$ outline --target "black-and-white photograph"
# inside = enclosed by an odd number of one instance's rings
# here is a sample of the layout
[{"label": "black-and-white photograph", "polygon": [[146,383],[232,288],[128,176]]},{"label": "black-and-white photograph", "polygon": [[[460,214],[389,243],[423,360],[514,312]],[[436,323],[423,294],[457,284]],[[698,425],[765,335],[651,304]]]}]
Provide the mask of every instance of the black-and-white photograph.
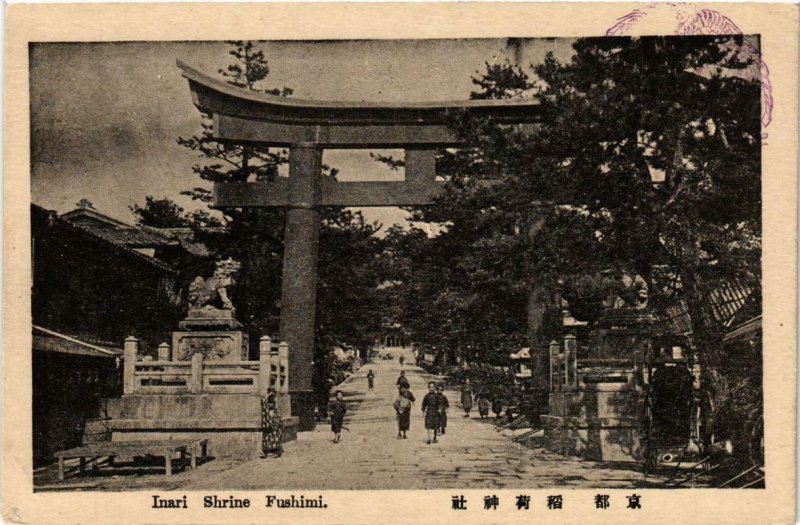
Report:
[{"label": "black-and-white photograph", "polygon": [[[766,488],[762,343],[762,126],[773,106],[758,35],[380,40],[46,42],[29,44],[32,292],[32,472],[35,491],[250,490],[309,490]],[[293,498],[274,505],[315,508],[322,500]],[[489,509],[498,502],[488,497],[471,505]],[[609,495],[597,494],[596,508],[608,507]],[[181,503],[155,497],[154,507]],[[233,496],[212,506],[236,506]]]}]

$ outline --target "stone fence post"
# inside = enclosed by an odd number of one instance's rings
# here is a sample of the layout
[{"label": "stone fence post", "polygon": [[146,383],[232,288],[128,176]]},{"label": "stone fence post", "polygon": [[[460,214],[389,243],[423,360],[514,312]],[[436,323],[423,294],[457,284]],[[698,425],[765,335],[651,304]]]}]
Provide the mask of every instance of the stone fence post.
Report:
[{"label": "stone fence post", "polygon": [[201,394],[203,389],[203,367],[204,355],[200,352],[196,352],[192,354],[191,363],[191,374],[189,388],[189,392],[193,394]]},{"label": "stone fence post", "polygon": [[291,414],[291,405],[289,395],[289,375],[288,352],[288,343],[282,341],[278,346],[278,351],[276,367],[277,376],[276,381],[276,390],[278,394],[279,411],[283,416],[287,416]]},{"label": "stone fence post", "polygon": [[132,336],[125,339],[124,344],[124,364],[123,387],[124,394],[133,394],[135,389],[135,368],[138,352],[138,340]]},{"label": "stone fence post", "polygon": [[267,336],[262,336],[259,342],[259,365],[258,388],[259,394],[261,397],[265,397],[271,385],[271,370],[272,366],[271,357],[271,339]]},{"label": "stone fence post", "polygon": [[288,343],[284,342],[279,343],[278,357],[279,366],[278,368],[279,376],[282,376],[283,380],[281,390],[284,394],[288,394],[289,390],[289,368]]},{"label": "stone fence post", "polygon": [[567,387],[576,388],[577,386],[577,343],[575,335],[569,334],[564,337],[564,352],[565,378]]},{"label": "stone fence post", "polygon": [[158,347],[158,361],[171,361],[170,352],[170,346],[166,343],[161,343]]},{"label": "stone fence post", "polygon": [[554,370],[554,364],[556,357],[560,351],[560,346],[559,342],[554,340],[550,343],[549,347],[550,369],[550,391],[554,393],[557,389],[558,383],[556,382],[556,378]]}]

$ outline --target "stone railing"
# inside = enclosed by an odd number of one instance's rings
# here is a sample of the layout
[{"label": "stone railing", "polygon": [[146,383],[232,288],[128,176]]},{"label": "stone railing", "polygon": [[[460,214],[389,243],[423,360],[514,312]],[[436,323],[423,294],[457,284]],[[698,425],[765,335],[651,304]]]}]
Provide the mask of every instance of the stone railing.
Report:
[{"label": "stone railing", "polygon": [[562,344],[557,341],[552,341],[549,346],[550,368],[550,392],[566,392],[591,389],[596,390],[619,390],[635,386],[636,361],[632,359],[608,358],[583,358],[579,360],[577,356],[577,343],[574,335],[566,335]]},{"label": "stone railing", "polygon": [[206,360],[204,354],[199,352],[193,354],[191,360],[185,361],[173,360],[170,355],[170,347],[165,343],[159,346],[157,360],[144,360],[138,352],[140,344],[136,338],[130,337],[125,340],[124,351],[124,394],[256,394],[264,396],[271,386],[279,396],[288,394],[288,345],[284,342],[275,345],[269,337],[262,337],[259,343],[259,359],[255,361],[228,361]]}]

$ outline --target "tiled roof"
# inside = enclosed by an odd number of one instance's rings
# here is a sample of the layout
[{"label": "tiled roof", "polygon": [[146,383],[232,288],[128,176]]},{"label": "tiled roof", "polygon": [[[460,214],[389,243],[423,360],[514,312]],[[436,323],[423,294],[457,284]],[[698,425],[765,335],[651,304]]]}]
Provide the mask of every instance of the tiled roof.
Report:
[{"label": "tiled roof", "polygon": [[79,225],[90,231],[94,234],[110,242],[121,244],[133,248],[152,248],[179,245],[178,240],[173,240],[144,231],[140,229],[132,228],[121,228],[117,229],[96,227],[84,223]]},{"label": "tiled roof", "polygon": [[130,227],[130,225],[101,213],[91,208],[78,208],[76,209],[61,215],[62,218],[71,222],[76,222],[88,220],[104,223],[110,226],[121,227]]},{"label": "tiled roof", "polygon": [[91,209],[77,209],[61,215],[62,219],[72,224],[80,227],[110,242],[127,246],[133,248],[155,248],[169,246],[175,246],[179,244],[178,240],[170,235],[163,235],[130,225],[107,216]]},{"label": "tiled roof", "polygon": [[[61,215],[62,219],[112,243],[136,249],[172,247],[179,246],[192,255],[203,257],[208,257],[212,253],[203,242],[196,239],[194,228],[184,227],[163,228],[147,226],[133,226],[107,216],[92,209],[77,209]],[[201,231],[212,233],[222,233],[226,231],[226,227],[206,227]]]},{"label": "tiled roof", "polygon": [[79,339],[37,326],[33,326],[33,350],[86,356],[93,357],[116,358],[121,357],[124,353],[122,349],[118,348],[88,343]]},{"label": "tiled roof", "polygon": [[724,336],[724,343],[731,343],[741,341],[745,341],[753,337],[753,335],[762,331],[762,316],[759,315],[737,326]]},{"label": "tiled roof", "polygon": [[[203,242],[196,239],[195,230],[188,227],[166,228],[158,228],[146,226],[142,226],[141,230],[173,240],[177,242],[188,252],[193,255],[200,257],[208,257],[212,252]],[[200,229],[201,231],[211,233],[223,233],[227,230],[223,227],[208,227]]]},{"label": "tiled roof", "polygon": [[168,264],[148,255],[138,252],[134,248],[123,243],[111,242],[101,237],[94,231],[89,228],[76,224],[72,224],[64,220],[64,223],[82,232],[86,235],[90,235],[96,238],[100,238],[104,241],[108,242],[108,245],[112,246],[131,255],[131,256],[139,258],[149,263],[154,266],[172,273],[178,273],[173,267]]},{"label": "tiled roof", "polygon": [[[757,298],[752,296],[755,290],[751,287],[740,283],[730,282],[719,286],[706,296],[705,307],[706,322],[721,327],[725,332],[730,331],[732,325],[740,312],[749,301]],[[688,309],[685,301],[681,300],[677,303],[667,308],[666,315],[664,319],[665,326],[675,333],[682,334],[689,334],[692,330]]]},{"label": "tiled roof", "polygon": [[137,250],[143,248],[153,248],[169,246],[176,246],[180,244],[177,239],[173,239],[126,224],[89,209],[77,209],[59,216],[32,203],[32,209],[38,209],[42,213],[51,214],[51,221],[80,232],[84,235],[99,239],[118,250],[123,251],[158,268],[173,273],[177,273],[175,269],[170,265],[156,258]]}]

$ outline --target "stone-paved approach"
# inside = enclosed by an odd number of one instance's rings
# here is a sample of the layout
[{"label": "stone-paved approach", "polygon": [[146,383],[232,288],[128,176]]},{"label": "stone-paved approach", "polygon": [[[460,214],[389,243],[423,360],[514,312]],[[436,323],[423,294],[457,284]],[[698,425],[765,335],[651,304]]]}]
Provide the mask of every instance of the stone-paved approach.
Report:
[{"label": "stone-paved approach", "polygon": [[[345,393],[348,411],[341,443],[333,444],[329,423],[319,423],[315,431],[300,433],[297,440],[286,444],[282,457],[241,461],[211,460],[192,470],[179,471],[169,478],[163,475],[163,462],[157,465],[153,473],[138,469],[128,473],[103,469],[96,473],[54,484],[54,474],[48,470],[37,475],[37,484],[69,490],[70,486],[92,490],[245,490],[278,489],[286,490],[341,489],[373,490],[377,489],[518,488],[570,487],[577,488],[627,488],[660,485],[659,480],[644,477],[637,464],[612,465],[549,453],[541,448],[528,448],[518,444],[498,431],[490,420],[480,420],[474,408],[470,418],[464,418],[458,390],[446,391],[450,404],[447,432],[436,444],[426,445],[427,436],[420,407],[430,376],[413,364],[413,355],[408,350],[390,349],[397,356],[402,351],[407,356],[404,369],[417,399],[412,411],[411,428],[406,439],[397,439],[396,419],[392,405],[396,397],[395,383],[401,369],[398,359],[369,362],[339,388]],[[368,392],[366,374],[370,368],[376,373],[375,390]]]},{"label": "stone-paved approach", "polygon": [[[250,461],[230,469],[205,476],[195,476],[182,487],[189,489],[326,489],[421,489],[503,487],[511,488],[561,486],[622,488],[642,485],[645,479],[632,464],[610,469],[600,463],[583,461],[521,446],[499,433],[489,420],[481,421],[474,409],[470,418],[464,418],[457,391],[446,391],[450,404],[447,432],[436,444],[426,445],[427,438],[420,405],[427,388],[428,375],[413,364],[413,356],[407,351],[404,369],[416,397],[408,439],[398,439],[393,403],[397,392],[395,383],[401,369],[397,359],[369,362],[341,386],[348,404],[348,413],[341,443],[333,444],[329,424],[320,424],[314,432],[302,433],[297,441],[286,444],[283,457]],[[376,375],[374,391],[368,392],[366,374],[370,367]]]}]

